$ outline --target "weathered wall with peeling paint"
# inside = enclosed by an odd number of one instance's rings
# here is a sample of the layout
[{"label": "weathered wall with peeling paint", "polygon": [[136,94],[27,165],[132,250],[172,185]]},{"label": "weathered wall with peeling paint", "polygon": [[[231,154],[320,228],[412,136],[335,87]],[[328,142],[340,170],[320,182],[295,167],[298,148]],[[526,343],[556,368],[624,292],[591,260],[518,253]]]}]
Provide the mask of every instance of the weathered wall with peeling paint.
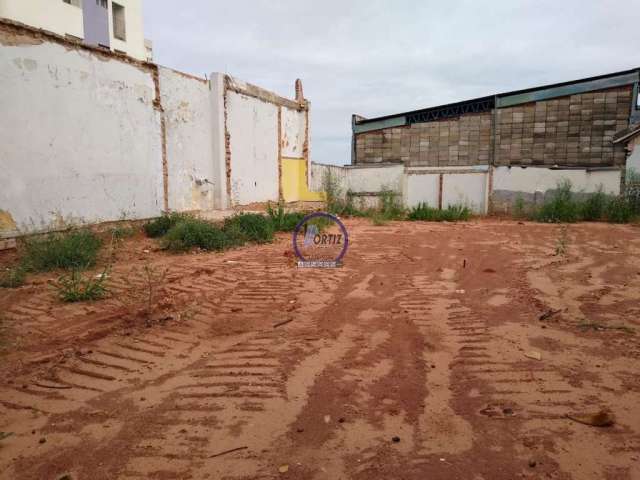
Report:
[{"label": "weathered wall with peeling paint", "polygon": [[245,205],[253,203],[269,201],[277,202],[279,197],[278,110],[276,105],[245,95],[229,91],[227,101],[227,120],[228,130],[230,137],[231,163],[231,198],[234,205]]},{"label": "weathered wall with peeling paint", "polygon": [[214,208],[214,187],[224,179],[215,171],[213,162],[212,121],[209,83],[205,80],[191,77],[167,68],[159,67],[159,80],[162,106],[165,118],[168,178],[168,205],[170,210],[183,211],[209,210]]},{"label": "weathered wall with peeling paint", "polygon": [[[291,100],[221,73],[215,73],[207,80],[99,50],[57,36],[0,19],[0,112],[11,112],[0,119],[0,236],[49,231],[73,225],[159,216],[163,210],[192,211],[220,209],[282,199],[282,165],[287,158],[309,163],[308,102],[302,97]],[[308,193],[306,177],[290,175],[296,195]]]},{"label": "weathered wall with peeling paint", "polygon": [[157,216],[162,211],[163,201],[160,113],[154,106],[156,91],[153,70],[130,62],[111,59],[88,50],[59,42],[33,39],[0,28],[0,111],[4,113],[0,130],[0,170],[3,174],[0,189],[0,208],[9,214],[20,232],[46,231],[74,223],[91,223],[126,218],[143,218]]}]

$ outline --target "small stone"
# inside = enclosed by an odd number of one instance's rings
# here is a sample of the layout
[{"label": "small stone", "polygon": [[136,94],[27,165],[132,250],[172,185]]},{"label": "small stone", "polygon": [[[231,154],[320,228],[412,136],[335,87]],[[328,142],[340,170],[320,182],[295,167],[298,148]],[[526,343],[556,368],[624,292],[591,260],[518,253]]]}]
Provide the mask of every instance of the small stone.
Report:
[{"label": "small stone", "polygon": [[281,465],[279,468],[279,472],[282,473],[287,473],[289,469],[289,465],[284,464],[286,465]]},{"label": "small stone", "polygon": [[538,463],[534,460],[533,459],[529,460],[528,464],[530,468],[535,468],[537,464]]},{"label": "small stone", "polygon": [[400,441],[400,437],[399,436],[396,436],[392,437],[392,442],[397,443],[401,442]]},{"label": "small stone", "polygon": [[40,437],[39,443],[42,444],[46,443],[46,438],[42,437],[41,439]]},{"label": "small stone", "polygon": [[304,428],[300,427],[298,427],[296,431],[299,433],[303,433],[304,432]]},{"label": "small stone", "polygon": [[503,408],[503,413],[506,415],[513,415],[513,409],[506,407],[507,408]]},{"label": "small stone", "polygon": [[341,416],[338,420],[339,423],[344,423],[345,421],[346,420],[342,417]]}]

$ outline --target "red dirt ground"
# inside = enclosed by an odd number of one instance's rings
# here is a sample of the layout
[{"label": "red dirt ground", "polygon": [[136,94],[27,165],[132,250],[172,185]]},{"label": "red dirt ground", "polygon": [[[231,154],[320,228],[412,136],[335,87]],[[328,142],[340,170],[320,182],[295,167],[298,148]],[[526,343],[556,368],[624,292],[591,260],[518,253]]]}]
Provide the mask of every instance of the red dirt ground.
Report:
[{"label": "red dirt ground", "polygon": [[[14,434],[0,441],[0,479],[367,479],[640,479],[640,348],[637,331],[640,326],[640,228],[589,223],[568,226],[566,255],[554,254],[562,226],[490,220],[456,224],[394,223],[377,227],[364,220],[347,221],[352,243],[343,268],[334,270],[299,270],[294,266],[289,237],[283,234],[275,243],[214,254],[169,255],[158,250],[154,242],[140,237],[125,241],[110,276],[113,296],[103,301],[70,305],[60,303],[47,283],[54,275],[33,277],[24,288],[0,291],[0,431]],[[138,309],[145,283],[140,269],[147,261],[158,272],[168,269],[151,322]],[[578,423],[565,416],[597,412],[602,406],[613,411],[615,425],[601,428]]]}]

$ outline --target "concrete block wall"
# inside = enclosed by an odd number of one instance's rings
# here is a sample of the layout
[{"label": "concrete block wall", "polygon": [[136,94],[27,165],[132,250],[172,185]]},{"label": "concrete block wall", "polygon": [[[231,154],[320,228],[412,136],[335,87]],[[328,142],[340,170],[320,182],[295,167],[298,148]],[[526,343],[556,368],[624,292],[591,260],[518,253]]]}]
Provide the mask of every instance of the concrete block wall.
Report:
[{"label": "concrete block wall", "polygon": [[489,160],[491,141],[491,113],[486,113],[464,115],[458,118],[424,123],[416,123],[403,127],[398,127],[357,134],[355,138],[357,164],[379,163],[389,161],[400,161],[410,166],[463,166],[487,164]]},{"label": "concrete block wall", "polygon": [[632,89],[631,85],[599,91],[578,94],[565,97],[510,107],[497,109],[496,136],[496,152],[495,165],[504,165],[623,166],[625,161],[624,145],[614,145],[612,141],[614,133],[628,126],[631,104]]}]

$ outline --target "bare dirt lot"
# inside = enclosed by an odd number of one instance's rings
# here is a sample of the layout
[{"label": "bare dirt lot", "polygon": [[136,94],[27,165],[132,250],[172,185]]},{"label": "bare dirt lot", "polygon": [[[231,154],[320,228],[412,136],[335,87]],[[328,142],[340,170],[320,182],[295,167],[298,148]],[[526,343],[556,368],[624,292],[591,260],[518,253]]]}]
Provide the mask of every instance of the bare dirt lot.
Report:
[{"label": "bare dirt lot", "polygon": [[[346,221],[352,240],[343,269],[296,269],[288,235],[281,235],[275,243],[214,254],[168,255],[142,237],[126,240],[111,273],[112,297],[96,303],[61,304],[47,283],[53,276],[35,276],[20,290],[0,290],[0,431],[13,434],[0,442],[0,479],[367,479],[638,479],[640,470],[640,228],[602,224],[556,226],[492,220],[455,224],[401,223],[373,226],[366,220]],[[157,269],[167,268],[159,311],[152,322],[141,321],[126,305],[126,299],[145,283],[136,270],[147,261]],[[595,427],[574,420],[608,407],[616,419],[611,427]]]}]

